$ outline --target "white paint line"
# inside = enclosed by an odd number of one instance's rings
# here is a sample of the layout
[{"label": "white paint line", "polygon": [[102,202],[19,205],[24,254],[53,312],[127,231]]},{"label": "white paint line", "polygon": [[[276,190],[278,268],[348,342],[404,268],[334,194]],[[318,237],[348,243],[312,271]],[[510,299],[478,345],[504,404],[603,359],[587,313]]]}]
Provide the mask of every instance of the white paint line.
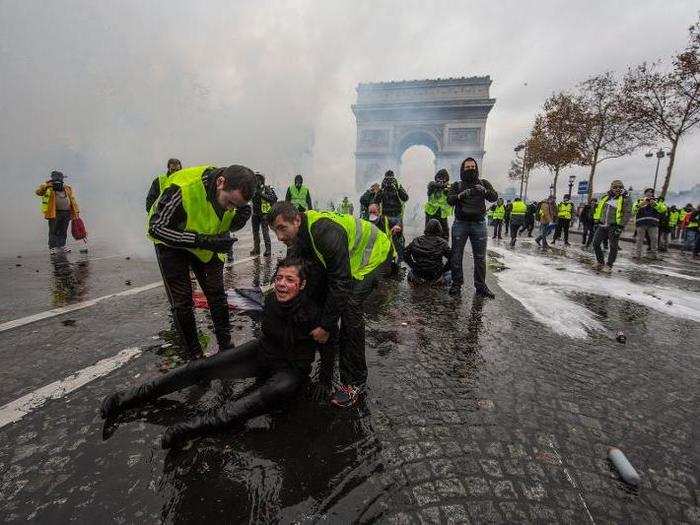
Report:
[{"label": "white paint line", "polygon": [[[0,333],[12,329],[42,320],[93,306],[105,300],[113,298],[134,295],[163,285],[162,280],[139,287],[130,288],[117,293],[107,295],[93,299],[70,305],[49,310],[14,320],[8,321],[0,324]],[[242,259],[236,259],[233,264],[235,266],[258,258],[258,256],[252,256]]]},{"label": "white paint line", "polygon": [[44,386],[18,399],[0,407],[0,428],[20,420],[25,416],[43,405],[50,399],[59,399],[90,382],[111,372],[122,366],[132,359],[140,355],[142,351],[137,347],[122,350],[114,356],[100,360],[95,364],[87,367],[63,379]]}]

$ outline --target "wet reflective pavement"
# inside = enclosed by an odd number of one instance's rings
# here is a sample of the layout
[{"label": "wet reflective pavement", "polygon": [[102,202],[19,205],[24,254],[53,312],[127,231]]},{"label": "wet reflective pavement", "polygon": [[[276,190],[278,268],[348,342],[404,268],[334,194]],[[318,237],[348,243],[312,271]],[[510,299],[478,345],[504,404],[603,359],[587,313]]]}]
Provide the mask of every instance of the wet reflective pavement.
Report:
[{"label": "wet reflective pavement", "polygon": [[[178,363],[162,287],[110,299],[80,310],[0,332],[4,357],[0,385],[0,412],[13,401],[57,380],[63,380],[128,348],[138,348],[141,353],[66,394],[58,393],[11,424],[0,418],[0,516],[3,521],[76,522],[300,522],[476,523],[485,522],[700,522],[698,420],[700,273],[698,263],[674,253],[652,267],[625,259],[632,247],[624,244],[617,271],[607,276],[591,271],[591,254],[575,247],[543,256],[528,241],[511,251],[506,242],[490,245],[488,281],[498,298],[484,301],[472,298],[469,286],[458,300],[449,298],[444,290],[411,287],[404,281],[387,281],[368,310],[367,345],[371,389],[363,405],[341,412],[313,399],[312,388],[290,404],[287,412],[256,418],[243,429],[194,441],[187,450],[161,451],[159,441],[163,428],[240,393],[252,383],[215,381],[207,388],[199,385],[128,414],[112,426],[104,427],[97,408],[104,395],[157,374]],[[115,258],[90,263],[89,279],[69,279],[67,301],[82,301],[125,289],[125,278],[140,286],[158,280],[157,269],[149,258]],[[44,279],[16,278],[11,259],[2,260],[3,292],[29,298],[18,312],[3,313],[3,321],[53,308],[54,284],[45,278],[53,270],[47,258],[34,263]],[[269,283],[273,263],[255,259],[226,270],[229,287]],[[643,477],[640,488],[629,489],[606,460],[608,446],[620,447]],[[232,318],[236,343],[244,341],[259,331],[256,316],[238,314]],[[626,345],[615,341],[619,329],[627,335]],[[202,326],[208,324],[207,313],[198,311]],[[465,275],[470,275],[470,255],[466,255]],[[243,240],[239,257],[248,256]]]}]

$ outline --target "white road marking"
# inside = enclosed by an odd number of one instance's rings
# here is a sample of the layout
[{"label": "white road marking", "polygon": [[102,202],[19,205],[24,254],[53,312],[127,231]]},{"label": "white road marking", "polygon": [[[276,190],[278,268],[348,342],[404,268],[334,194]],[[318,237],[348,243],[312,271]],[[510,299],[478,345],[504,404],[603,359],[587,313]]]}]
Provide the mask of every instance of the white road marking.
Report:
[{"label": "white road marking", "polygon": [[142,351],[137,347],[122,350],[114,356],[103,359],[63,379],[44,386],[18,399],[0,407],[0,428],[20,420],[25,416],[43,405],[50,399],[59,399],[90,382],[111,372],[122,366],[132,359],[141,355]]},{"label": "white road marking", "polygon": [[[105,300],[113,298],[134,295],[163,285],[162,280],[139,287],[130,288],[117,293],[111,294],[74,304],[49,310],[14,320],[8,321],[0,324],[0,333],[9,330],[45,319],[61,315],[93,306]],[[233,265],[241,264],[258,258],[258,256],[252,256],[235,260]]]}]

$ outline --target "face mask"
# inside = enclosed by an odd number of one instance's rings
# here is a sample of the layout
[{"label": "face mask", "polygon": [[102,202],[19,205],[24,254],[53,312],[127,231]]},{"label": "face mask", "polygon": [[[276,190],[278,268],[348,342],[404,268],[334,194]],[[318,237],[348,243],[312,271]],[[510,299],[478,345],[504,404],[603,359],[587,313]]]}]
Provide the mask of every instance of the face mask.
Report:
[{"label": "face mask", "polygon": [[376,222],[379,218],[379,216],[375,214],[370,214],[369,216],[369,220],[372,222]]},{"label": "face mask", "polygon": [[64,186],[63,182],[59,182],[57,181],[52,183],[53,190],[58,192],[63,191],[64,187]]}]

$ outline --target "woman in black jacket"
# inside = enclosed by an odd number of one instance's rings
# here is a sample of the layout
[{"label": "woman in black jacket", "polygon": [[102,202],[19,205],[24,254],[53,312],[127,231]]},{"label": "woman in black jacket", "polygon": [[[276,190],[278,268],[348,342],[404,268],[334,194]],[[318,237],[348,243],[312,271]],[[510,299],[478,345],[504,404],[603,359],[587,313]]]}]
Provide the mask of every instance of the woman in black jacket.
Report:
[{"label": "woman in black jacket", "polygon": [[274,292],[266,298],[262,323],[262,336],[233,349],[221,352],[211,357],[194,361],[159,378],[131,389],[110,395],[102,402],[101,413],[103,418],[112,417],[123,411],[200,382],[218,378],[229,379],[257,378],[263,382],[253,392],[185,422],[168,427],[162,439],[162,448],[170,448],[198,435],[230,427],[267,412],[291,398],[298,390],[310,373],[317,345],[310,333],[319,323],[319,311],[303,291],[306,284],[306,271],[302,259],[288,257],[278,264],[274,281]]}]

